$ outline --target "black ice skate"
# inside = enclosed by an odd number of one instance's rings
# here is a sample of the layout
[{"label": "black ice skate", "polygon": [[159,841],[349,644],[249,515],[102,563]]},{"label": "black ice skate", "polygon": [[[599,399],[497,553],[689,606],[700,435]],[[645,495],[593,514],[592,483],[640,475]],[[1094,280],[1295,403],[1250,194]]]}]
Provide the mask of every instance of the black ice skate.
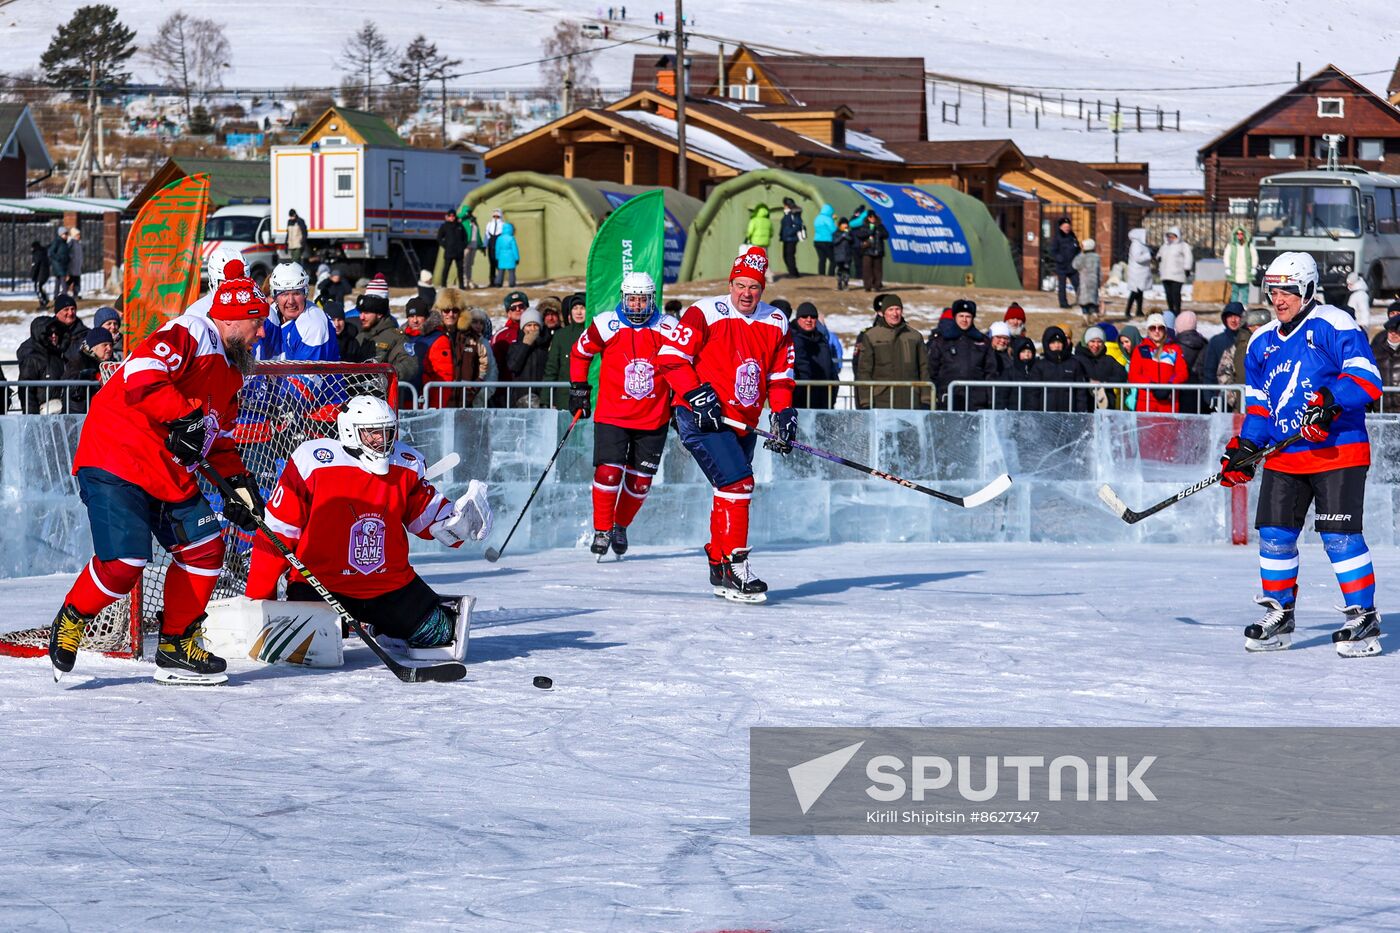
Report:
[{"label": "black ice skate", "polygon": [[1271,597],[1261,596],[1255,599],[1257,604],[1267,607],[1267,611],[1262,619],[1246,627],[1245,632],[1245,647],[1247,651],[1254,652],[1285,650],[1291,646],[1291,636],[1295,629],[1294,606],[1284,607],[1279,601]]},{"label": "black ice skate", "polygon": [[767,584],[753,575],[748,562],[749,548],[744,548],[733,551],[729,558],[718,563],[711,562],[711,579],[715,595],[734,601],[748,603],[760,603],[766,601]]},{"label": "black ice skate", "polygon": [[81,615],[71,604],[65,604],[58,613],[51,628],[48,647],[55,683],[73,669],[80,643],[87,625],[94,618]]},{"label": "black ice skate", "polygon": [[620,558],[627,552],[629,545],[626,528],[619,526],[614,526],[610,533],[612,551]]},{"label": "black ice skate", "polygon": [[603,530],[596,530],[589,548],[590,552],[594,554],[598,557],[599,563],[609,551],[611,540],[609,531]]},{"label": "black ice skate", "polygon": [[203,633],[202,626],[205,616],[201,615],[191,623],[181,635],[162,634],[156,658],[155,680],[161,684],[188,686],[212,686],[227,683],[226,662],[198,644]]},{"label": "black ice skate", "polygon": [[1357,606],[1349,606],[1339,610],[1345,613],[1346,619],[1342,628],[1332,634],[1332,640],[1339,656],[1346,658],[1368,657],[1378,655],[1383,651],[1379,642],[1380,630],[1380,616],[1374,608],[1365,608]]}]

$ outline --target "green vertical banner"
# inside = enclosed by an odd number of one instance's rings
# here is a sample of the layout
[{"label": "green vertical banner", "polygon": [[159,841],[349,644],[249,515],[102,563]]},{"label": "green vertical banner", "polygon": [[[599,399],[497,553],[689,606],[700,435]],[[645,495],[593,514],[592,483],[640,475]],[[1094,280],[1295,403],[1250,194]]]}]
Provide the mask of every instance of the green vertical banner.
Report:
[{"label": "green vertical banner", "polygon": [[[662,303],[662,281],[665,228],[664,193],[658,188],[629,199],[614,210],[601,225],[590,246],[586,271],[587,320],[591,321],[598,313],[615,308],[620,300],[620,285],[625,272],[639,271],[650,274],[657,287],[656,300],[659,307]],[[601,357],[595,357],[590,368],[590,382],[594,385],[595,402]]]}]

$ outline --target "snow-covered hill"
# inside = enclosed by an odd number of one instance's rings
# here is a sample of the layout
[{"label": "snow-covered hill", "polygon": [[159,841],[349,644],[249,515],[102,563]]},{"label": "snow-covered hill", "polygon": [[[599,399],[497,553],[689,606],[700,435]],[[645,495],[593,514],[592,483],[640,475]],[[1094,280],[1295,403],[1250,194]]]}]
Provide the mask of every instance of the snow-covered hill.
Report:
[{"label": "snow-covered hill", "polygon": [[[1032,0],[991,0],[983,4],[897,0],[810,4],[789,0],[690,0],[685,11],[696,19],[693,53],[710,54],[722,39],[730,50],[739,41],[813,53],[923,55],[929,72],[1016,86],[1043,94],[1047,108],[1038,131],[1033,127],[1035,103],[1015,98],[1008,130],[1006,96],[989,93],[984,127],[980,91],[964,86],[959,124],[940,123],[941,101],[958,99],[957,86],[938,82],[930,118],[933,138],[1012,137],[1027,153],[1106,162],[1114,155],[1110,132],[1086,132],[1075,102],[1082,97],[1153,109],[1181,112],[1181,132],[1126,132],[1120,141],[1122,161],[1151,161],[1155,187],[1184,187],[1199,184],[1194,152],[1203,142],[1290,86],[1299,61],[1305,74],[1332,62],[1382,92],[1395,65],[1400,25],[1392,0],[1360,0],[1323,7],[1294,0],[1240,0],[1227,4],[1197,0],[1159,2],[1092,0],[1051,7]],[[117,0],[122,19],[145,39],[174,8],[225,22],[234,54],[227,82],[244,87],[339,85],[342,42],[366,19],[373,19],[397,47],[422,32],[464,63],[460,86],[531,87],[539,84],[538,65],[487,71],[538,59],[542,40],[560,19],[606,17],[606,6],[560,0],[402,0],[387,8],[372,0],[341,0],[334,12],[308,7],[295,17],[277,0],[250,0],[234,5],[203,0]],[[56,26],[87,0],[19,1],[0,8],[0,57],[12,71],[35,66]],[[627,23],[612,23],[609,46],[623,38],[641,42],[601,49],[594,70],[606,88],[627,85],[633,53],[657,51],[652,15],[663,5],[638,3],[631,6]],[[1058,117],[1060,93],[1067,97],[1067,118]]]}]

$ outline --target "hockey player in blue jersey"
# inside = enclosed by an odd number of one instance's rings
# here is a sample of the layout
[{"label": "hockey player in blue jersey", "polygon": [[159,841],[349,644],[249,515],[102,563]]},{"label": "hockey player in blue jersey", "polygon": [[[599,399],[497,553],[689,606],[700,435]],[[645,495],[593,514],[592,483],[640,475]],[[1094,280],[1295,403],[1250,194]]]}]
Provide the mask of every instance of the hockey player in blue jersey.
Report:
[{"label": "hockey player in blue jersey", "polygon": [[1278,319],[1258,329],[1249,342],[1246,357],[1246,415],[1239,435],[1230,441],[1221,460],[1225,486],[1249,481],[1256,466],[1245,461],[1264,447],[1296,435],[1299,439],[1266,460],[1256,513],[1263,594],[1255,600],[1267,610],[1262,620],[1245,628],[1247,651],[1283,650],[1291,645],[1299,561],[1297,543],[1310,505],[1315,509],[1315,523],[1343,594],[1345,622],[1332,638],[1339,656],[1362,657],[1379,654],[1380,618],[1375,608],[1375,579],[1371,557],[1362,534],[1365,484],[1371,453],[1365,422],[1365,408],[1381,394],[1381,378],[1366,336],[1345,310],[1319,302],[1317,265],[1309,253],[1287,252],[1278,256],[1266,270],[1262,285]]},{"label": "hockey player in blue jersey", "polygon": [[340,361],[339,345],[333,328],[324,310],[309,302],[309,276],[299,263],[283,262],[274,269],[268,280],[268,292],[274,305],[264,336],[257,349],[257,359],[265,360],[329,362]]}]

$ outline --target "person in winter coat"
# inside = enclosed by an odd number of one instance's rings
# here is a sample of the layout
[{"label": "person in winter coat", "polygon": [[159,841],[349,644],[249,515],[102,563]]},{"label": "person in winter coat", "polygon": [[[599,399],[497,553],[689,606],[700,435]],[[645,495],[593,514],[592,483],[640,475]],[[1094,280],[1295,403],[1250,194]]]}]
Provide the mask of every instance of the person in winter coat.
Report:
[{"label": "person in winter coat", "polygon": [[[1242,319],[1243,323],[1234,336],[1234,343],[1223,353],[1216,371],[1216,383],[1222,385],[1238,385],[1245,381],[1244,365],[1248,344],[1257,330],[1271,321],[1271,312],[1258,308],[1245,311]],[[1235,411],[1239,410],[1240,396],[1234,393],[1227,395],[1227,410]]]},{"label": "person in winter coat", "polygon": [[1104,334],[1106,345],[1106,354],[1121,366],[1126,374],[1129,356],[1123,352],[1119,339],[1120,335],[1116,326],[1108,322],[1103,322],[1096,326]]},{"label": "person in winter coat", "polygon": [[381,275],[376,275],[360,299],[358,307],[360,327],[358,340],[374,361],[391,364],[400,380],[411,383],[417,383],[421,376],[421,367],[416,359],[406,351],[405,336],[394,324],[389,312],[387,284]]},{"label": "person in winter coat", "polygon": [[[1019,383],[1037,381],[1036,374],[1037,354],[1034,342],[1029,337],[1018,335],[1011,338],[1009,349],[1010,367],[1005,375],[1006,380]],[[1044,402],[1042,389],[1036,387],[1004,387],[997,392],[996,399],[997,407],[1004,410],[1042,411]]]},{"label": "person in winter coat", "polygon": [[[1202,384],[1211,385],[1218,384],[1217,375],[1222,357],[1233,344],[1243,321],[1244,307],[1238,302],[1232,301],[1226,305],[1221,315],[1224,330],[1210,338],[1193,374],[1193,381]],[[1202,393],[1203,410],[1226,411],[1225,397],[1220,393]]]},{"label": "person in winter coat", "polygon": [[[18,347],[19,381],[56,380],[61,379],[66,367],[61,341],[62,327],[53,316],[38,316],[31,323],[31,336]],[[28,387],[21,390],[21,405],[26,414],[37,414],[45,412],[47,408],[61,409],[63,392],[59,389],[46,389],[38,387]],[[50,405],[55,400],[58,404]]]},{"label": "person in winter coat", "polygon": [[[458,381],[475,379],[474,375],[462,375],[461,349],[458,338],[463,318],[467,316],[467,304],[462,290],[450,286],[437,291],[431,312],[440,315],[442,320],[442,329],[447,339],[447,348],[451,363],[449,376],[439,381]],[[435,397],[427,403],[432,407],[461,407],[462,392],[458,389],[445,390],[440,389],[430,390],[427,394]]]},{"label": "person in winter coat", "polygon": [[1072,259],[1072,269],[1077,276],[1076,298],[1080,306],[1087,327],[1098,314],[1101,271],[1100,258],[1096,252],[1096,240],[1087,237],[1082,244],[1082,251]]},{"label": "person in winter coat", "polygon": [[308,238],[308,229],[305,222],[294,209],[289,209],[286,228],[287,228],[286,240],[288,253],[292,262],[302,263],[306,250]]},{"label": "person in winter coat", "polygon": [[866,224],[855,232],[860,245],[860,252],[862,259],[862,275],[863,285],[866,291],[875,291],[883,289],[883,264],[889,234],[876,213],[869,211],[866,215]]},{"label": "person in winter coat", "polygon": [[798,243],[806,237],[806,230],[801,209],[792,198],[783,198],[783,214],[780,225],[779,238],[781,242],[784,262],[789,279],[802,276],[797,267],[796,251]]},{"label": "person in winter coat", "polygon": [[348,279],[340,267],[333,267],[330,276],[320,288],[317,298],[317,303],[328,313],[333,310],[339,309],[343,310],[345,300],[353,290],[353,285]]},{"label": "person in winter coat", "polygon": [[55,297],[65,292],[68,278],[71,249],[68,240],[68,231],[67,227],[59,226],[57,230],[55,237],[48,247],[48,254],[50,270],[54,280],[54,293]]},{"label": "person in winter coat", "polygon": [[1143,305],[1144,293],[1151,288],[1153,281],[1152,263],[1153,257],[1151,249],[1147,245],[1147,231],[1143,228],[1135,228],[1129,231],[1129,246],[1126,277],[1126,284],[1129,290],[1129,295],[1125,311],[1126,316],[1130,321],[1133,316],[1133,309],[1136,304],[1138,316],[1146,316]]},{"label": "person in winter coat", "polygon": [[437,301],[437,290],[433,285],[433,272],[428,269],[421,269],[415,297],[421,302],[425,302],[430,307]]},{"label": "person in winter coat", "polygon": [[[458,379],[464,381],[491,382],[499,381],[499,373],[494,355],[491,348],[492,322],[484,309],[476,306],[469,306],[464,314],[459,317],[454,340]],[[481,388],[469,388],[464,391],[461,401],[464,407],[484,407],[487,400]]]},{"label": "person in winter coat", "polygon": [[344,308],[326,314],[336,334],[340,361],[357,363],[373,361],[374,357],[371,349],[359,341],[360,326],[356,323],[348,320]]},{"label": "person in winter coat", "polygon": [[[1182,349],[1186,364],[1188,374],[1186,382],[1190,384],[1207,384],[1204,366],[1208,343],[1205,337],[1197,331],[1197,315],[1191,311],[1183,311],[1177,316],[1174,340]],[[1208,407],[1203,409],[1201,393],[1193,391],[1177,392],[1178,411],[1185,413],[1198,413],[1204,410],[1209,411]]]},{"label": "person in winter coat", "polygon": [[[921,336],[903,320],[903,303],[896,294],[877,297],[875,322],[858,336],[854,359],[855,381],[918,382],[927,383],[929,379],[927,354]],[[878,386],[856,388],[856,403],[858,408],[929,409],[932,390],[924,387],[917,395],[907,387]]]},{"label": "person in winter coat", "polygon": [[45,310],[49,305],[49,300],[45,287],[50,276],[50,262],[47,248],[38,240],[31,240],[31,280],[39,301],[39,311]]},{"label": "person in winter coat", "polygon": [[837,227],[833,205],[823,204],[813,226],[813,245],[818,257],[818,276],[835,275],[835,265],[833,253],[833,242]]},{"label": "person in winter coat", "polygon": [[418,360],[421,368],[421,379],[419,385],[426,406],[432,408],[454,407],[457,398],[455,390],[433,388],[433,383],[450,382],[455,379],[455,371],[452,342],[441,310],[435,308],[429,311],[417,335],[411,336],[406,335],[405,349]]},{"label": "person in winter coat", "polygon": [[772,223],[769,216],[769,208],[765,205],[759,204],[752,209],[745,233],[745,243],[749,245],[761,246],[766,249],[771,244],[772,236]]},{"label": "person in winter coat", "polygon": [[794,393],[794,406],[798,408],[833,409],[837,391],[835,386],[807,386],[802,383],[809,381],[835,381],[839,379],[839,367],[831,350],[828,332],[820,325],[817,308],[811,302],[801,302],[796,309],[792,333],[794,352],[794,374],[799,383]]},{"label": "person in winter coat", "polygon": [[466,288],[467,276],[464,255],[466,247],[466,232],[455,211],[446,211],[436,235],[441,261],[443,282],[450,282],[451,268],[455,264],[457,276],[457,284],[459,288]]},{"label": "person in winter coat", "polygon": [[[1184,352],[1180,346],[1168,338],[1165,320],[1161,314],[1155,313],[1147,318],[1147,337],[1134,349],[1129,368],[1129,382],[1136,384],[1182,385],[1188,381],[1189,375]],[[1147,412],[1178,412],[1175,390],[1160,387],[1138,392],[1135,410]]]},{"label": "person in winter coat", "polygon": [[1249,302],[1250,290],[1258,263],[1258,253],[1250,231],[1243,226],[1236,226],[1232,233],[1230,242],[1226,245],[1223,255],[1226,281],[1230,284],[1231,291],[1229,301],[1239,303],[1242,307]]},{"label": "person in winter coat", "polygon": [[1066,282],[1071,283],[1077,294],[1080,287],[1079,274],[1074,270],[1073,260],[1081,251],[1079,240],[1073,231],[1070,218],[1066,216],[1059,219],[1050,243],[1050,256],[1055,266],[1058,299],[1060,308],[1071,308],[1066,291]]},{"label": "person in winter coat", "polygon": [[838,221],[836,231],[833,235],[831,243],[831,258],[838,291],[847,289],[853,265],[857,257],[858,244],[850,228],[849,220],[842,218]]},{"label": "person in winter coat", "polygon": [[498,208],[492,210],[491,217],[484,230],[485,251],[488,261],[488,281],[494,288],[498,281],[499,275],[496,256],[496,243],[504,229],[504,223],[502,210]]},{"label": "person in winter coat", "polygon": [[1107,387],[1127,383],[1127,369],[1109,353],[1110,343],[1105,331],[1099,326],[1087,328],[1082,343],[1075,348],[1075,355],[1090,384],[1103,387],[1091,392],[1090,400],[1094,408],[1121,409],[1121,391]]},{"label": "person in winter coat", "polygon": [[[537,308],[524,311],[520,320],[520,328],[516,341],[510,346],[507,356],[507,365],[513,382],[542,382],[548,359],[550,339],[543,326],[543,316]],[[512,393],[510,397],[510,407],[523,408],[543,408],[540,389],[532,387]]]},{"label": "person in winter coat", "polygon": [[[994,381],[1009,381],[1012,367],[1011,343],[1013,338],[1009,327],[1003,319],[992,323],[988,330],[988,339],[995,368]],[[996,387],[992,389],[991,402],[993,409],[1003,409],[1013,407],[1014,392],[1009,392],[1006,387]]]},{"label": "person in winter coat", "polygon": [[[1044,331],[1042,339],[1042,352],[1032,371],[1035,381],[1057,383],[1085,383],[1089,381],[1087,374],[1080,363],[1073,355],[1068,337],[1061,328],[1052,325]],[[1089,393],[1083,390],[1046,388],[1044,392],[1043,411],[1074,412],[1086,412],[1091,409]]]},{"label": "person in winter coat", "polygon": [[495,242],[496,278],[492,283],[493,287],[516,287],[516,271],[520,258],[519,247],[515,237],[515,229],[513,224],[507,222],[503,224],[502,230]]},{"label": "person in winter coat", "polygon": [[69,240],[69,252],[68,273],[66,285],[67,292],[76,298],[80,296],[81,282],[84,263],[84,248],[81,238],[81,229],[74,228],[70,231]]},{"label": "person in winter coat", "polygon": [[[990,343],[974,326],[976,303],[966,299],[958,299],[952,304],[952,317],[941,319],[927,342],[929,377],[936,387],[936,406],[941,409],[947,405],[950,384],[955,381],[990,381],[996,378],[997,366]],[[953,394],[951,408],[956,411],[978,411],[990,406],[991,398],[986,390],[960,386]]]},{"label": "person in winter coat", "polygon": [[115,349],[112,335],[106,329],[98,327],[88,332],[77,354],[68,360],[62,378],[69,381],[86,381],[92,384],[88,387],[70,387],[67,393],[66,413],[86,413],[92,396],[100,386],[100,369],[102,364],[113,359]]},{"label": "person in winter coat", "polygon": [[1166,293],[1167,310],[1175,314],[1180,313],[1182,287],[1189,278],[1194,261],[1191,247],[1181,240],[1179,227],[1170,227],[1166,232],[1164,243],[1157,252],[1158,271]]},{"label": "person in winter coat", "polygon": [[1371,297],[1368,284],[1365,278],[1356,272],[1348,273],[1346,281],[1348,292],[1347,306],[1362,331],[1368,334],[1371,321]]},{"label": "person in winter coat", "polygon": [[463,274],[467,279],[466,288],[474,290],[477,286],[473,279],[473,271],[475,259],[478,251],[483,248],[483,241],[480,227],[473,212],[464,204],[459,208],[458,217],[464,231],[466,250],[463,263],[464,270]]},{"label": "person in winter coat", "polygon": [[1027,318],[1024,309],[1017,303],[1013,301],[1009,306],[1003,317],[1009,328],[1013,337],[1024,335]]},{"label": "person in winter coat", "polygon": [[[1391,317],[1372,341],[1371,345],[1380,373],[1383,388],[1400,388],[1400,317]],[[1400,396],[1393,394],[1384,394],[1372,406],[1371,410],[1392,413],[1400,410]]]},{"label": "person in winter coat", "polygon": [[[546,382],[569,382],[570,352],[579,338],[587,329],[586,292],[577,292],[565,297],[561,305],[565,323],[551,338],[549,354],[544,376]],[[568,409],[568,390],[552,390],[551,408]]]}]

